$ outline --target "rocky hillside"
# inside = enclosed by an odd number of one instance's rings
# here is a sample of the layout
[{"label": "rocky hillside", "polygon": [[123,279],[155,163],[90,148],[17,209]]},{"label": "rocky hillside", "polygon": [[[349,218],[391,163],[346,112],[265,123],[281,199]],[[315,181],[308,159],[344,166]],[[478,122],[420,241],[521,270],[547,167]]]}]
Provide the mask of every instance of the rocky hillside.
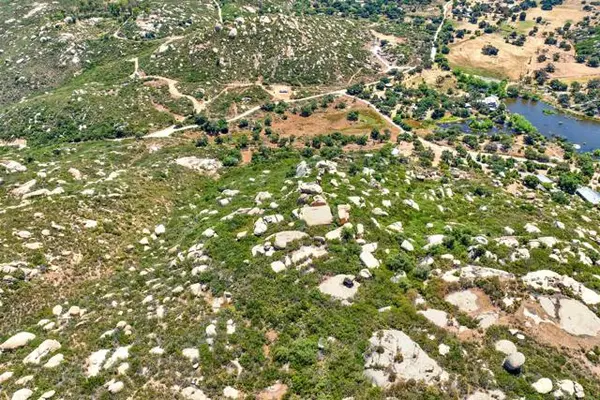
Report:
[{"label": "rocky hillside", "polygon": [[168,103],[157,101],[149,88],[140,85],[146,76],[157,76],[173,82],[184,94],[199,101],[207,101],[231,84],[250,84],[258,82],[304,86],[344,87],[351,79],[374,76],[382,68],[369,51],[372,38],[366,21],[355,21],[338,17],[284,13],[280,7],[266,5],[261,9],[255,6],[214,2],[178,1],[136,1],[106,2],[97,0],[84,2],[62,0],[55,2],[21,2],[0,7],[0,18],[3,28],[0,32],[0,83],[3,88],[0,98],[0,135],[3,139],[21,137],[70,140],[75,136],[82,140],[104,137],[129,136],[150,132],[155,126],[164,127],[176,121],[160,107],[171,108]]},{"label": "rocky hillside", "polygon": [[[0,391],[6,398],[122,398],[241,399],[376,398],[493,399],[598,398],[600,280],[597,275],[599,214],[575,196],[562,206],[544,189],[528,189],[508,178],[495,177],[485,162],[475,169],[457,155],[454,163],[425,168],[387,146],[370,154],[352,153],[328,160],[315,156],[304,159],[292,149],[264,151],[249,164],[227,168],[229,153],[221,146],[197,148],[180,138],[167,142],[141,141],[101,142],[28,149],[4,149],[1,154],[2,182],[0,188],[1,252],[0,329]],[[523,168],[519,161],[505,175]]]},{"label": "rocky hillside", "polygon": [[[363,400],[527,400],[600,398],[600,285],[599,151],[585,153],[507,109],[504,98],[540,99],[534,89],[449,70],[448,56],[457,12],[480,13],[483,8],[438,1],[324,1],[303,2],[224,0],[63,0],[51,1],[0,1],[0,321],[0,399]],[[594,97],[598,82],[589,80],[586,90]]]}]

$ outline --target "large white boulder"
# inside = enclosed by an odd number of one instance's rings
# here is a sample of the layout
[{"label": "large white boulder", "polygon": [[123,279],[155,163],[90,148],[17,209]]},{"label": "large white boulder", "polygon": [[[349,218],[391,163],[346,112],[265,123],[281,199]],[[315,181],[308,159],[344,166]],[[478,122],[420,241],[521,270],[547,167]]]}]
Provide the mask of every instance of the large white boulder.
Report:
[{"label": "large white boulder", "polygon": [[524,225],[524,229],[527,230],[525,231],[531,234],[541,233],[541,230],[535,225],[531,223],[528,223]]},{"label": "large white boulder", "polygon": [[61,348],[61,344],[57,341],[52,339],[48,339],[43,342],[32,352],[23,360],[23,364],[40,364],[42,358],[51,353]]},{"label": "large white boulder", "polygon": [[488,392],[478,391],[472,394],[468,397],[467,396],[466,400],[502,400],[506,399],[506,395],[502,392],[499,390],[494,390]]},{"label": "large white boulder", "polygon": [[583,386],[577,382],[570,380],[562,380],[557,382],[558,389],[552,394],[557,398],[560,398],[566,396],[574,396],[579,399],[581,398],[585,398],[585,394]]},{"label": "large white boulder", "polygon": [[290,243],[308,237],[306,233],[299,231],[283,231],[267,237],[266,240],[273,240],[275,248],[280,250],[285,248]]},{"label": "large white boulder", "polygon": [[445,236],[442,234],[438,234],[434,235],[431,235],[427,237],[427,245],[423,248],[429,249],[429,248],[437,246],[443,244],[443,243]]},{"label": "large white boulder", "polygon": [[380,263],[371,252],[363,251],[362,251],[359,256],[361,261],[367,268],[372,269],[380,267]]},{"label": "large white boulder", "polygon": [[266,223],[263,218],[260,218],[255,222],[254,227],[254,235],[259,236],[263,234],[267,231],[268,228]]},{"label": "large white boulder", "polygon": [[34,334],[27,332],[20,332],[9,338],[4,343],[0,344],[0,350],[13,350],[22,347],[26,345],[30,342],[35,339],[36,336]]},{"label": "large white boulder", "polygon": [[236,389],[230,386],[228,386],[224,388],[223,393],[223,397],[230,399],[238,399],[240,396],[240,392]]},{"label": "large white boulder", "polygon": [[600,303],[600,294],[586,287],[585,285],[566,275],[562,275],[550,270],[537,270],[529,273],[522,277],[523,282],[534,289],[559,292],[561,286],[568,287],[573,293],[581,298],[583,302],[589,305],[595,305]]},{"label": "large white boulder", "polygon": [[525,355],[520,352],[516,352],[509,355],[503,360],[503,365],[506,370],[510,372],[518,372],[525,363]]},{"label": "large white boulder", "polygon": [[536,392],[542,394],[546,394],[551,392],[553,388],[553,384],[551,380],[548,378],[540,378],[540,379],[533,383],[532,386]]},{"label": "large white boulder", "polygon": [[176,164],[186,168],[188,168],[206,175],[216,175],[218,171],[222,168],[222,163],[218,160],[206,158],[200,158],[193,156],[186,157],[178,158],[175,162]]},{"label": "large white boulder", "polygon": [[375,384],[382,387],[387,387],[401,380],[408,380],[412,379],[429,384],[448,381],[449,375],[431,358],[423,351],[419,345],[403,332],[398,330],[384,330],[380,332],[375,332],[369,340],[370,345],[365,357],[365,376]]},{"label": "large white boulder", "polygon": [[516,279],[514,275],[505,271],[496,269],[472,265],[467,266],[445,272],[442,276],[442,279],[447,282],[457,282],[461,279],[472,280],[479,278],[485,279],[488,278],[497,277],[501,280],[511,280]]},{"label": "large white boulder", "polygon": [[500,340],[495,343],[495,350],[502,353],[506,355],[509,355],[517,352],[517,348],[515,344],[508,340],[503,340]]},{"label": "large white boulder", "polygon": [[301,246],[299,249],[293,252],[290,257],[292,263],[297,264],[308,259],[319,258],[323,257],[328,254],[325,247],[309,246]]},{"label": "large white boulder", "polygon": [[166,229],[164,225],[162,224],[160,224],[156,226],[154,231],[157,236],[159,236],[165,233],[166,231]]},{"label": "large white boulder", "polygon": [[101,349],[91,354],[86,361],[87,369],[86,367],[85,377],[93,377],[97,376],[100,372],[102,366],[110,350],[105,349]]},{"label": "large white boulder", "polygon": [[33,395],[33,391],[29,389],[25,388],[22,388],[17,391],[12,395],[11,400],[27,400]]},{"label": "large white boulder", "polygon": [[11,190],[11,194],[18,197],[24,196],[29,193],[31,192],[32,188],[36,185],[37,181],[33,179],[21,185],[16,188]]},{"label": "large white boulder", "polygon": [[190,361],[195,363],[198,359],[200,354],[199,355],[199,350],[195,348],[187,348],[182,350],[182,355]]},{"label": "large white boulder", "polygon": [[299,191],[302,193],[315,195],[316,194],[322,194],[323,190],[319,184],[315,182],[307,182],[305,183],[300,183],[299,186]]},{"label": "large white boulder", "polygon": [[300,218],[305,221],[308,226],[328,225],[333,222],[333,216],[330,207],[326,205],[311,207],[303,207],[300,211]]},{"label": "large white boulder", "polygon": [[210,400],[210,398],[205,395],[202,390],[201,390],[194,387],[190,386],[185,388],[181,391],[181,393],[182,397],[187,400]]},{"label": "large white boulder", "polygon": [[[560,328],[572,335],[579,336],[598,336],[600,333],[600,318],[584,304],[576,300],[568,298],[562,298],[558,299],[554,298],[540,297],[540,303],[546,312],[553,317],[557,314]],[[555,309],[558,309],[558,313],[556,313]]]},{"label": "large white boulder", "polygon": [[16,161],[12,160],[0,160],[0,166],[4,167],[8,173],[23,172],[27,171],[27,168],[23,165]]},{"label": "large white boulder", "polygon": [[50,369],[56,368],[57,367],[62,363],[64,359],[64,355],[62,354],[57,354],[53,356],[43,365],[43,368]]},{"label": "large white boulder", "polygon": [[405,199],[407,200],[403,200],[403,203],[408,206],[418,211],[420,210],[420,208],[419,206],[414,200],[410,199]]},{"label": "large white boulder", "polygon": [[113,380],[107,383],[107,389],[110,393],[115,394],[120,392],[124,389],[125,385],[122,381],[115,381]]},{"label": "large white boulder", "polygon": [[414,251],[414,247],[411,242],[407,241],[409,240],[404,240],[401,245],[401,248],[405,250],[410,252]]},{"label": "large white boulder", "polygon": [[302,178],[309,175],[310,173],[310,169],[306,161],[302,160],[298,165],[297,164],[295,177],[298,178]]},{"label": "large white boulder", "polygon": [[454,305],[464,312],[469,313],[477,311],[479,307],[477,303],[477,295],[468,289],[463,291],[453,292],[445,297],[446,301]]},{"label": "large white boulder", "polygon": [[421,310],[417,312],[422,315],[431,322],[437,326],[441,328],[447,328],[449,325],[451,320],[448,315],[448,313],[442,310],[432,309],[425,310]]}]

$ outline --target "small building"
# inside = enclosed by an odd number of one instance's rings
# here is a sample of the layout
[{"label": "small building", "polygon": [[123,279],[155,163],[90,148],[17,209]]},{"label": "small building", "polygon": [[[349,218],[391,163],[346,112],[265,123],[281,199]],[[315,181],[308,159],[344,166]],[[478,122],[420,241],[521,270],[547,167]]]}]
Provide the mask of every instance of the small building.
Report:
[{"label": "small building", "polygon": [[494,110],[498,108],[500,105],[500,100],[498,96],[492,95],[483,99],[482,103],[486,105],[489,108]]},{"label": "small building", "polygon": [[587,202],[592,203],[590,204],[596,205],[600,204],[600,193],[599,193],[588,187],[581,187],[576,190],[576,194],[577,194],[583,199]]}]

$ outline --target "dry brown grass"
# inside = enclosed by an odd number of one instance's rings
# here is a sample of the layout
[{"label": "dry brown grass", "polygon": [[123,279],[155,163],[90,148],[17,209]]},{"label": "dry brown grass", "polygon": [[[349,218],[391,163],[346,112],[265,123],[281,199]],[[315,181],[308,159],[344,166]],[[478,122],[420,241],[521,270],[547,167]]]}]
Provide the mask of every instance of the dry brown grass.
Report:
[{"label": "dry brown grass", "polygon": [[[529,65],[539,47],[543,46],[543,39],[535,38],[528,38],[524,46],[520,47],[505,43],[504,39],[500,34],[497,33],[493,34],[485,34],[476,38],[463,40],[450,46],[451,51],[448,57],[450,64],[454,67],[464,68],[466,72],[498,78],[507,78],[511,80],[517,80],[527,75],[530,71]],[[491,45],[499,49],[499,54],[496,56],[489,56],[482,54],[482,48],[486,45]]]},{"label": "dry brown grass", "polygon": [[[533,25],[533,20],[539,16],[543,17],[543,22],[537,25],[539,30],[535,37],[528,37],[523,47],[519,47],[506,43],[504,38],[508,33],[501,31],[491,34],[483,34],[474,38],[467,34],[463,40],[458,41],[450,46],[451,51],[447,58],[452,66],[464,69],[468,73],[499,78],[506,78],[514,81],[531,74],[548,63],[537,63],[537,55],[545,53],[551,60],[554,53],[560,53],[560,60],[554,63],[557,71],[551,74],[551,78],[561,78],[575,80],[600,76],[600,71],[575,62],[575,53],[574,48],[567,52],[554,46],[544,45],[544,33],[553,31],[568,22],[575,23],[583,19],[588,13],[582,10],[581,2],[577,0],[567,0],[565,3],[549,11],[544,11],[539,8],[527,10],[527,20],[523,22],[511,22],[507,24],[518,32],[526,35]],[[481,50],[487,43],[499,49],[499,54],[495,56],[482,55]],[[475,32],[478,27],[465,21],[455,22],[456,29],[465,29]],[[492,24],[497,23],[488,17],[488,22]]]},{"label": "dry brown grass", "polygon": [[[299,137],[309,137],[336,132],[353,135],[368,135],[373,127],[378,127],[381,131],[388,128],[394,135],[398,133],[399,129],[389,123],[382,118],[373,110],[363,103],[359,102],[347,97],[342,97],[336,101],[325,110],[321,109],[317,110],[314,114],[309,117],[303,117],[298,114],[286,113],[287,118],[274,118],[272,125],[273,131],[284,137],[288,137],[292,135]],[[347,121],[347,114],[351,111],[358,111],[360,115],[360,121]],[[342,101],[346,102],[347,106],[345,109],[336,109],[334,106]]]}]

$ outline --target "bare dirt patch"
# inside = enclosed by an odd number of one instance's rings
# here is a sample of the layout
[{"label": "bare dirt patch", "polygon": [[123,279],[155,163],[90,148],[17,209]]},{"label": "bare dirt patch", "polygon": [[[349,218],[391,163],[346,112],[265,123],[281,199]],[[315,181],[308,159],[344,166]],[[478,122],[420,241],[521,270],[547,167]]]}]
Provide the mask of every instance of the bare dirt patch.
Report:
[{"label": "bare dirt patch", "polygon": [[588,13],[583,10],[582,2],[578,0],[565,0],[562,5],[555,6],[552,10],[546,11],[542,10],[541,7],[532,8],[527,11],[527,20],[535,20],[538,16],[543,18],[543,25],[539,29],[549,31],[564,26],[564,24],[568,22],[575,23],[582,20]]},{"label": "bare dirt patch", "polygon": [[374,30],[370,30],[370,32],[376,39],[380,41],[384,40],[390,43],[395,44],[402,44],[406,42],[406,39],[401,37],[381,33]]},{"label": "bare dirt patch", "polygon": [[440,68],[435,67],[430,69],[425,69],[419,74],[411,76],[405,80],[405,85],[412,87],[418,87],[423,82],[431,86],[435,87],[442,92],[446,92],[450,88],[456,90],[457,84],[456,78],[454,76],[451,72],[441,70]]},{"label": "bare dirt patch", "polygon": [[143,83],[144,85],[152,87],[157,88],[163,87],[168,85],[167,82],[160,80],[154,79],[150,79],[152,80],[145,80]]},{"label": "bare dirt patch", "polygon": [[[312,115],[308,117],[303,117],[298,114],[286,113],[286,119],[280,118],[274,118],[272,124],[273,131],[284,137],[288,137],[293,135],[297,137],[312,137],[318,135],[336,132],[352,135],[369,135],[372,129],[377,127],[382,133],[384,129],[389,129],[392,134],[392,140],[400,130],[385,120],[367,105],[347,97],[343,97],[336,101],[326,109],[319,109]],[[359,114],[359,121],[348,121],[347,116],[350,111],[357,111]],[[335,106],[343,101],[348,105],[345,109],[336,109]]]},{"label": "bare dirt patch", "polygon": [[276,383],[258,394],[257,398],[260,400],[282,400],[285,395],[288,388],[286,384]]},{"label": "bare dirt patch", "polygon": [[294,93],[291,86],[287,85],[277,84],[273,84],[267,87],[265,86],[262,87],[276,100],[281,100],[286,101],[291,99]]},{"label": "bare dirt patch", "polygon": [[242,164],[247,165],[245,164],[249,164],[252,160],[252,154],[253,154],[252,150],[248,149],[246,149],[241,151],[242,159]]},{"label": "bare dirt patch", "polygon": [[[600,345],[600,337],[584,336],[578,336],[572,335],[560,328],[558,323],[553,316],[549,316],[538,302],[534,300],[526,300],[521,306],[513,318],[519,324],[519,328],[538,341],[549,344],[555,347],[569,349],[578,351],[584,349],[588,350]],[[527,314],[533,313],[540,317],[544,322],[535,323]]]},{"label": "bare dirt patch", "polygon": [[[525,153],[526,146],[524,142],[525,135],[517,135],[513,137],[514,139],[513,143],[510,149],[506,152],[502,152],[502,154],[515,157],[523,157]],[[548,143],[545,148],[545,154],[551,158],[556,158],[562,160],[564,156],[564,151],[558,144],[554,143]],[[490,141],[483,143],[483,147],[487,143]]]},{"label": "bare dirt patch", "polygon": [[166,107],[160,104],[153,102],[152,103],[153,107],[158,111],[167,113],[171,115],[175,118],[175,120],[179,122],[183,121],[187,118],[186,117],[175,113],[170,110]]}]

